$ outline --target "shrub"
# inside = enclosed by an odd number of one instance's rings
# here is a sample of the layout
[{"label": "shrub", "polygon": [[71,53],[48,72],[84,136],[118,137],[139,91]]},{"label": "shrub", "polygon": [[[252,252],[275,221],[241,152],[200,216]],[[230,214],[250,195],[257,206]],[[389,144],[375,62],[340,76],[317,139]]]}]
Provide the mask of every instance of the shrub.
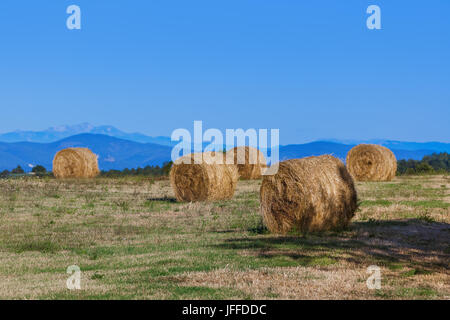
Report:
[{"label": "shrub", "polygon": [[32,168],[32,172],[36,174],[46,174],[47,172],[46,168],[40,165],[37,165]]},{"label": "shrub", "polygon": [[3,170],[5,171],[0,172],[0,178],[7,178],[10,174],[11,173],[7,170]]},{"label": "shrub", "polygon": [[10,172],[13,174],[24,174],[25,172],[19,164],[17,167],[17,168],[14,169]]}]

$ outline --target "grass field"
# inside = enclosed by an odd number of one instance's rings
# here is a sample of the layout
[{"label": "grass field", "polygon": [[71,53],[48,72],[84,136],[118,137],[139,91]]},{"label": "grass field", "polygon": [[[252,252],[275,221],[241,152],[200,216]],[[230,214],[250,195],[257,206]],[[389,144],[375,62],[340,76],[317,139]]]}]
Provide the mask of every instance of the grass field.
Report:
[{"label": "grass field", "polygon": [[[169,182],[140,178],[106,179],[99,178],[89,181],[64,181],[30,178],[0,180],[0,299],[293,299],[450,299],[450,176],[408,176],[386,183],[357,183],[360,207],[350,229],[337,233],[278,236],[267,233],[259,213],[259,181],[240,181],[233,200],[209,203],[176,203]],[[367,269],[370,265],[380,266],[382,274],[382,289],[370,290],[366,287]],[[82,269],[81,290],[68,290],[66,268],[76,264]]]}]

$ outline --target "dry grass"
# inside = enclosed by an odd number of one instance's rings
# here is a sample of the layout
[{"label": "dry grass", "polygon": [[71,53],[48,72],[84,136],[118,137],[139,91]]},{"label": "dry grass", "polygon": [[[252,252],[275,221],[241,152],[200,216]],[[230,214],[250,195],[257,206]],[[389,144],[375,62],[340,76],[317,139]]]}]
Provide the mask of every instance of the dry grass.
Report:
[{"label": "dry grass", "polygon": [[395,156],[392,151],[385,147],[380,145],[370,144],[360,144],[351,149],[348,153],[346,159],[346,165],[350,173],[356,181],[390,181],[395,177],[397,169],[397,161]]},{"label": "dry grass", "polygon": [[98,166],[98,157],[90,150],[86,148],[68,148],[60,151],[56,154],[53,160],[53,168],[52,170],[56,178],[64,179],[71,178],[93,178],[99,175],[100,172]]},{"label": "dry grass", "polygon": [[[450,178],[443,176],[397,177],[391,182],[372,182],[356,183],[361,205],[349,229],[339,232],[300,234],[277,236],[269,234],[262,224],[259,208],[259,180],[239,181],[233,200],[204,203],[176,203],[169,181],[138,178],[80,180],[30,179],[0,180],[0,298],[7,299],[224,299],[234,298],[249,299],[450,299],[450,276],[448,268],[450,257]],[[69,291],[65,286],[69,265],[79,265],[82,271],[82,291]],[[382,290],[368,290],[365,284],[367,277],[366,268],[371,265],[380,265],[382,273]]]},{"label": "dry grass", "polygon": [[260,179],[262,178],[263,171],[267,166],[267,161],[264,156],[262,152],[256,148],[251,147],[247,146],[243,146],[239,147],[236,147],[227,151],[227,157],[234,159],[233,164],[237,165],[239,174],[241,179],[245,180]]},{"label": "dry grass", "polygon": [[260,195],[261,207],[265,225],[272,233],[286,234],[295,230],[304,232],[338,230],[346,228],[357,210],[357,195],[353,180],[343,163],[338,159],[329,155],[288,160],[281,162],[277,174],[263,177]]},{"label": "dry grass", "polygon": [[226,164],[225,154],[221,152],[207,152],[203,153],[194,153],[180,158],[175,161],[170,173],[170,179],[176,199],[179,201],[191,202],[196,201],[207,201],[228,200],[232,198],[234,194],[239,176],[238,170],[236,166]]}]

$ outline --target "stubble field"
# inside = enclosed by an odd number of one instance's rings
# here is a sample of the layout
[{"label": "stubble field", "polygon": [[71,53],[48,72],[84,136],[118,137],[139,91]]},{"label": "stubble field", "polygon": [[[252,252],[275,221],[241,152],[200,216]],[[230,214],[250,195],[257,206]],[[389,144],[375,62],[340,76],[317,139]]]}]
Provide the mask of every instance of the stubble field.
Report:
[{"label": "stubble field", "polygon": [[[259,181],[240,181],[233,200],[208,203],[179,203],[174,200],[169,181],[143,178],[100,178],[83,181],[28,178],[0,180],[0,299],[450,299],[450,176],[398,176],[394,181],[382,183],[357,183],[360,208],[350,228],[341,232],[321,234],[293,234],[285,236],[272,235],[264,228],[259,210]],[[81,290],[66,289],[67,267],[75,264],[81,268]],[[381,267],[381,290],[369,290],[366,284],[367,268],[372,265]]]}]

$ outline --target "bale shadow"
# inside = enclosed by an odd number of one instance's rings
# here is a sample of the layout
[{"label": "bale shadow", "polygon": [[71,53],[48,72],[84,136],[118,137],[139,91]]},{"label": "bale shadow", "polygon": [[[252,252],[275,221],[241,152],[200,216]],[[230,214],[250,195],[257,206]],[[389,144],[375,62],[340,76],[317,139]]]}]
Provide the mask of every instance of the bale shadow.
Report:
[{"label": "bale shadow", "polygon": [[397,264],[432,271],[447,271],[450,260],[450,224],[438,222],[424,222],[418,219],[354,222],[349,229],[341,232],[315,233],[280,236],[268,234],[255,234],[249,237],[227,239],[213,246],[223,249],[239,250],[256,257],[269,259],[275,257],[284,256],[296,259],[320,255],[325,256],[332,256],[338,260],[343,260],[354,264],[363,265],[375,264],[388,267]]},{"label": "bale shadow", "polygon": [[156,197],[154,198],[147,198],[147,201],[161,202],[176,203],[178,203],[177,202],[176,198],[170,197]]}]

